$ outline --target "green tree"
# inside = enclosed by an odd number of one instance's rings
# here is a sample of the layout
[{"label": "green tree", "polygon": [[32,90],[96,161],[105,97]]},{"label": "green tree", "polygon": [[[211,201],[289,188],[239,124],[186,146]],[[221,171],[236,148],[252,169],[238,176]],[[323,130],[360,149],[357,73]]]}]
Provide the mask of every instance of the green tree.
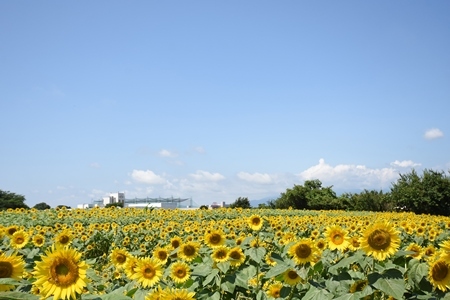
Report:
[{"label": "green tree", "polygon": [[360,193],[344,193],[339,197],[339,201],[342,207],[347,210],[360,211],[391,211],[393,208],[389,193],[383,193],[383,191],[369,190],[365,190]]},{"label": "green tree", "polygon": [[332,189],[332,187],[322,187],[322,182],[317,179],[315,180],[308,180],[304,182],[304,185],[296,185],[292,188],[288,188],[283,194],[282,192],[279,198],[275,200],[275,207],[284,209],[290,207],[297,209],[312,209],[316,210],[325,209],[337,209],[341,208],[337,197],[335,193]]},{"label": "green tree", "polygon": [[246,197],[238,197],[235,201],[235,202],[230,205],[230,208],[236,208],[240,207],[241,208],[251,208],[250,202],[248,198]]},{"label": "green tree", "polygon": [[52,208],[49,206],[51,205],[46,204],[48,203],[42,202],[37,204],[32,208],[34,208],[38,210],[43,210]]},{"label": "green tree", "polygon": [[19,208],[24,208],[28,209],[29,207],[24,203],[26,198],[22,195],[20,195],[7,191],[0,190],[0,210],[5,210],[9,208],[14,208],[12,209]]},{"label": "green tree", "polygon": [[450,216],[450,177],[446,175],[444,171],[437,171],[426,169],[422,172],[424,173],[420,177],[414,169],[410,173],[404,174],[400,174],[400,178],[391,186],[391,195],[393,203],[395,204],[397,208],[412,211],[419,214],[428,214]]}]

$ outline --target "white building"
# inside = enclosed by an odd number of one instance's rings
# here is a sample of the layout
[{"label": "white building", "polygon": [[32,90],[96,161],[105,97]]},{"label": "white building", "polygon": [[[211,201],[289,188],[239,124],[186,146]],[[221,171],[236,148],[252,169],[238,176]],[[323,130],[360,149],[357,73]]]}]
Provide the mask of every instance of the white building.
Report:
[{"label": "white building", "polygon": [[123,192],[119,192],[115,193],[110,193],[110,195],[106,197],[103,197],[103,206],[105,206],[109,204],[117,203],[121,203],[124,204],[125,200],[125,193]]}]

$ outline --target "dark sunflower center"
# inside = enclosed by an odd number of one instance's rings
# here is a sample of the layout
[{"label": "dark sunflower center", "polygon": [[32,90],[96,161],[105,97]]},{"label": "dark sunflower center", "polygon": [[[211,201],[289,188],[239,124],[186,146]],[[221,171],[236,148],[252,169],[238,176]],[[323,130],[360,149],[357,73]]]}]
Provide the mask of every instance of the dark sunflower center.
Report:
[{"label": "dark sunflower center", "polygon": [[122,264],[125,262],[127,257],[126,256],[122,254],[118,254],[116,258],[117,263]]},{"label": "dark sunflower center", "polygon": [[171,243],[172,247],[174,248],[178,248],[180,246],[180,242],[177,240],[173,240]]},{"label": "dark sunflower center", "polygon": [[164,260],[166,259],[168,255],[167,256],[167,252],[163,251],[159,251],[158,253],[158,257],[160,260]]},{"label": "dark sunflower center", "polygon": [[154,277],[155,276],[155,272],[154,268],[153,268],[149,266],[147,266],[144,270],[143,275],[145,278],[150,279]]},{"label": "dark sunflower center", "polygon": [[252,220],[252,224],[255,225],[259,225],[261,221],[260,218],[253,218]]},{"label": "dark sunflower center", "polygon": [[334,234],[332,237],[332,239],[333,243],[338,245],[341,244],[342,244],[343,240],[343,238],[341,234]]},{"label": "dark sunflower center", "polygon": [[77,281],[78,277],[78,267],[76,263],[72,260],[65,258],[56,258],[51,265],[50,270],[51,278],[48,280],[50,281],[58,286],[66,287],[72,285]]},{"label": "dark sunflower center", "polygon": [[178,268],[175,273],[178,278],[184,278],[186,275],[186,271],[182,268]]},{"label": "dark sunflower center", "polygon": [[308,245],[304,244],[300,244],[300,245],[296,247],[295,252],[297,257],[302,258],[306,258],[310,256],[311,252],[312,252],[310,247]]},{"label": "dark sunflower center", "polygon": [[11,263],[6,261],[0,261],[0,278],[10,278],[13,272],[13,267]]},{"label": "dark sunflower center", "polygon": [[22,244],[24,242],[24,238],[22,237],[17,237],[16,240],[17,245],[18,244]]},{"label": "dark sunflower center", "polygon": [[296,272],[291,270],[291,271],[288,272],[287,276],[291,279],[297,279],[299,277],[297,273]]},{"label": "dark sunflower center", "polygon": [[391,238],[390,233],[382,229],[377,229],[370,234],[368,240],[369,245],[374,249],[379,250],[384,250],[389,247],[391,242]]},{"label": "dark sunflower center", "polygon": [[70,240],[70,238],[66,235],[64,235],[60,237],[59,242],[62,244],[67,244]]},{"label": "dark sunflower center", "polygon": [[194,247],[191,245],[186,245],[183,249],[183,253],[187,256],[191,256],[195,254],[195,247]]},{"label": "dark sunflower center", "polygon": [[240,253],[236,251],[234,251],[230,253],[230,256],[232,259],[239,260],[241,257]]},{"label": "dark sunflower center", "polygon": [[446,278],[447,274],[448,276],[449,270],[448,265],[444,262],[440,262],[436,263],[432,270],[432,278],[436,281],[441,281]]},{"label": "dark sunflower center", "polygon": [[213,244],[218,244],[221,240],[221,236],[218,234],[212,234],[210,238],[210,242]]},{"label": "dark sunflower center", "polygon": [[216,253],[216,258],[217,258],[221,259],[226,257],[227,256],[227,252],[223,250],[221,250]]}]

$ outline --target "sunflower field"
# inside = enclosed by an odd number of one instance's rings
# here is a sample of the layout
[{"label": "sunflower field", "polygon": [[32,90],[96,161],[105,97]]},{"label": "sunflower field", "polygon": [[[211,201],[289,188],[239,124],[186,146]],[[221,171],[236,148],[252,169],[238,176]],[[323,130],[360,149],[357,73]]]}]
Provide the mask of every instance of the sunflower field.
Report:
[{"label": "sunflower field", "polygon": [[254,209],[181,210],[114,208],[87,209],[9,210],[0,212],[0,299],[112,299],[120,300],[183,299],[244,300],[259,299],[450,299],[450,218],[409,213],[387,213]]}]

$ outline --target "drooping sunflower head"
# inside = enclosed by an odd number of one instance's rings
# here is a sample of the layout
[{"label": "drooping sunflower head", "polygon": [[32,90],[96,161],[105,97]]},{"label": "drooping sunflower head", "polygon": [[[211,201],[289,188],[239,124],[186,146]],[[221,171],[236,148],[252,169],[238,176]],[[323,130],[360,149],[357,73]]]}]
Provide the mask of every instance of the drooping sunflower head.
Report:
[{"label": "drooping sunflower head", "polygon": [[127,250],[123,249],[121,249],[115,248],[117,249],[113,249],[110,255],[110,259],[113,264],[117,267],[120,268],[124,267],[127,261],[127,259],[130,255]]},{"label": "drooping sunflower head", "polygon": [[23,230],[16,230],[11,237],[10,242],[11,247],[15,249],[21,249],[25,247],[28,242],[30,238],[28,234],[28,233]]},{"label": "drooping sunflower head", "polygon": [[247,221],[250,228],[253,230],[257,231],[261,229],[263,225],[263,220],[259,215],[255,215],[255,214],[249,217]]},{"label": "drooping sunflower head", "polygon": [[298,264],[305,264],[309,262],[312,263],[316,261],[318,255],[318,251],[313,242],[309,239],[302,239],[296,243],[289,248],[288,252],[292,257],[294,261]]},{"label": "drooping sunflower head", "polygon": [[177,255],[182,259],[186,261],[191,261],[197,257],[200,248],[200,244],[192,241],[193,242],[188,242],[181,245],[179,248]]},{"label": "drooping sunflower head", "polygon": [[365,251],[367,255],[371,255],[377,260],[382,261],[396,253],[399,247],[400,243],[399,233],[387,222],[383,222],[381,223],[377,223],[373,225],[366,229],[361,239],[360,240],[361,244],[361,248]]},{"label": "drooping sunflower head", "polygon": [[327,239],[328,243],[328,248],[331,250],[338,250],[343,251],[348,248],[349,244],[348,232],[341,227],[337,225],[334,225],[329,227],[325,230],[325,238]]},{"label": "drooping sunflower head", "polygon": [[291,285],[295,285],[301,281],[302,279],[298,274],[296,270],[294,269],[289,269],[283,273],[283,281],[288,284]]},{"label": "drooping sunflower head", "polygon": [[439,259],[433,262],[432,262],[429,269],[428,278],[433,287],[445,292],[449,289],[450,285],[450,265],[446,260],[442,259]]},{"label": "drooping sunflower head", "polygon": [[46,298],[53,295],[55,299],[68,299],[75,298],[77,294],[81,294],[83,290],[87,285],[88,280],[86,277],[86,273],[88,266],[85,262],[80,260],[81,254],[74,249],[67,247],[53,247],[47,250],[44,256],[41,256],[42,261],[36,263],[33,273],[37,280],[32,284],[39,289],[42,296]]},{"label": "drooping sunflower head", "polygon": [[211,232],[206,234],[204,240],[204,241],[208,246],[212,248],[217,247],[224,245],[226,240],[225,236],[223,232],[218,230],[212,230]]},{"label": "drooping sunflower head", "polygon": [[[18,280],[22,278],[24,271],[25,263],[22,258],[14,254],[10,255],[7,255],[3,253],[0,253],[0,279],[7,278]],[[14,289],[14,285],[6,285],[0,284],[0,291],[8,291]]]},{"label": "drooping sunflower head", "polygon": [[190,277],[190,269],[188,265],[184,262],[175,262],[175,263],[171,265],[171,271],[170,276],[176,284],[177,283],[183,283],[189,279]]},{"label": "drooping sunflower head", "polygon": [[216,263],[224,262],[228,260],[229,258],[229,253],[230,249],[228,247],[224,246],[218,246],[220,247],[216,247],[211,255],[211,256]]},{"label": "drooping sunflower head", "polygon": [[139,258],[135,267],[134,268],[134,273],[131,278],[132,280],[136,280],[142,287],[147,288],[151,287],[158,283],[162,277],[162,269],[160,263],[156,259],[148,257]]},{"label": "drooping sunflower head", "polygon": [[242,250],[239,246],[235,246],[237,247],[232,248],[229,253],[229,257],[231,266],[235,266],[235,267],[239,266],[244,263],[245,259],[246,259],[245,255]]}]

